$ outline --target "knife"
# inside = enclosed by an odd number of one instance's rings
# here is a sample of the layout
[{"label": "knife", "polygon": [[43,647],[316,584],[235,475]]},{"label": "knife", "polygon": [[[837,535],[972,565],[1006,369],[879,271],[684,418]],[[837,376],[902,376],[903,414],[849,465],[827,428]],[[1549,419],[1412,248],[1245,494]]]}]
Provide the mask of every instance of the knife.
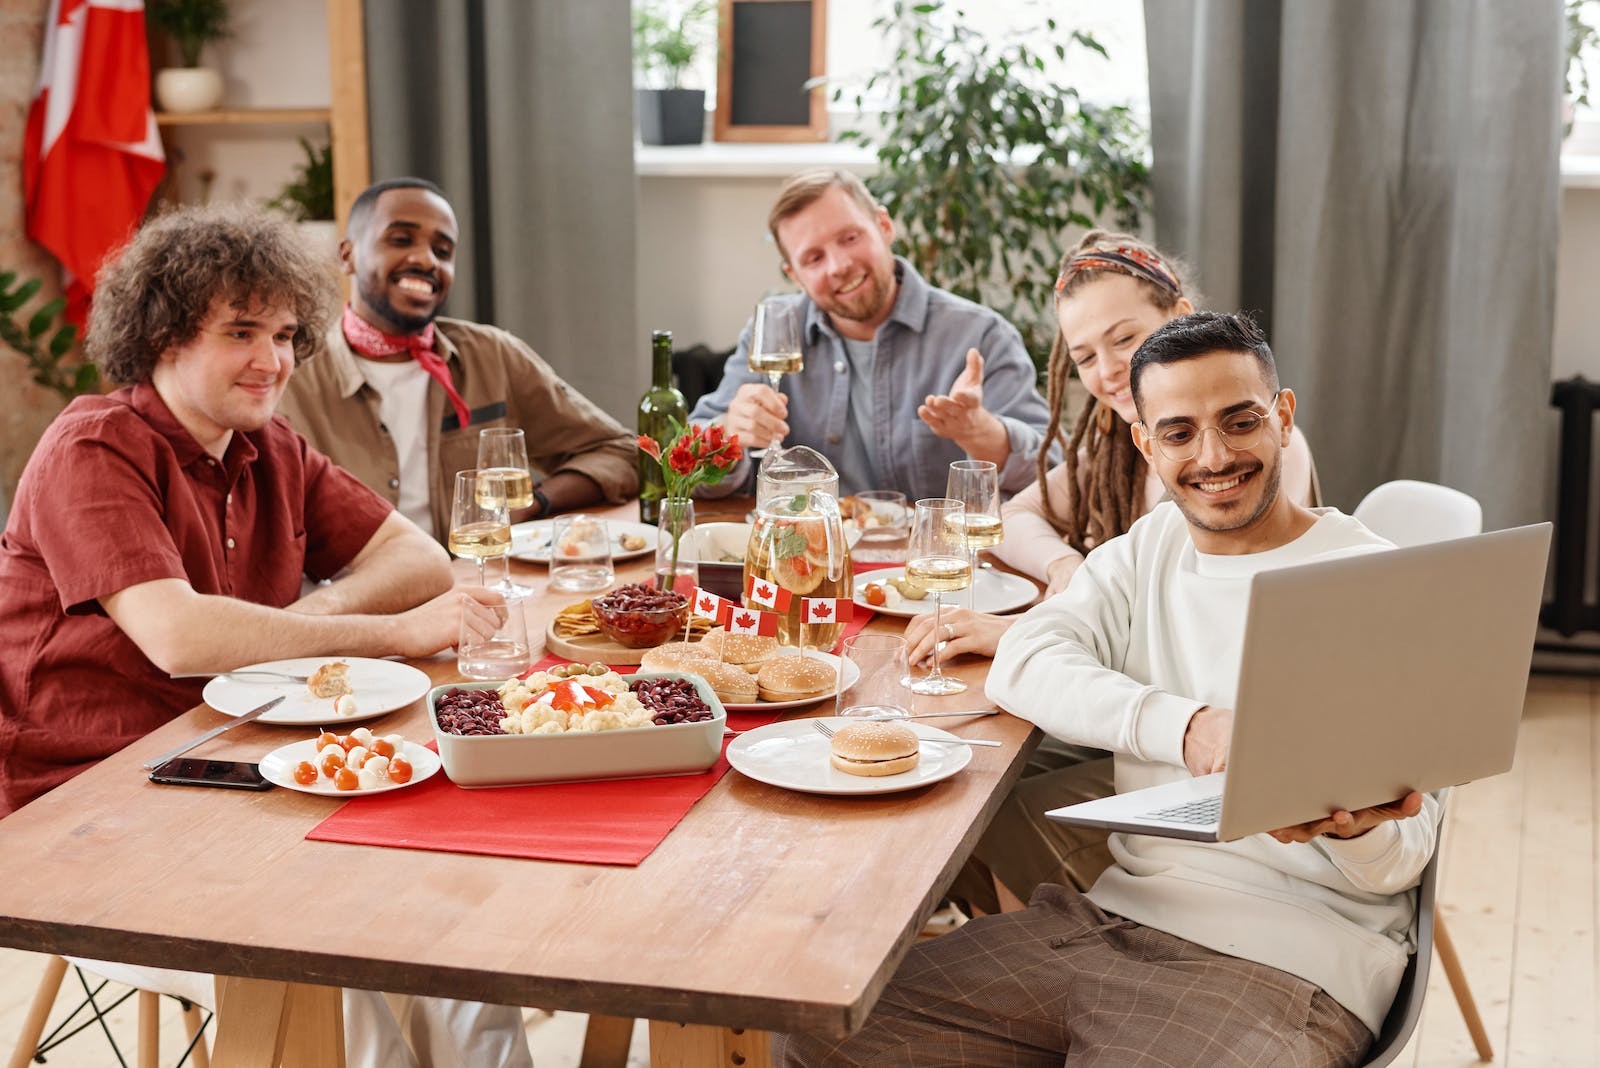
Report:
[{"label": "knife", "polygon": [[978,717],[998,714],[998,709],[978,709],[974,710],[961,710],[921,713],[901,716],[885,715],[875,715],[867,718],[880,721],[895,720],[958,717],[969,716]]},{"label": "knife", "polygon": [[271,699],[242,715],[209,730],[157,757],[144,763],[143,768],[151,770],[203,743],[239,725],[255,719],[274,708],[284,700],[284,696],[278,696]]}]

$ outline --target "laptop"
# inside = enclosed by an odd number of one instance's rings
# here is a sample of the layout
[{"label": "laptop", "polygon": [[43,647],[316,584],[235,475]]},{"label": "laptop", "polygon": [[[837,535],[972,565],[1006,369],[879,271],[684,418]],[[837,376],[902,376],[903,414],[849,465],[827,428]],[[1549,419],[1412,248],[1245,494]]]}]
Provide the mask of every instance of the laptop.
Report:
[{"label": "laptop", "polygon": [[1052,820],[1125,832],[1202,841],[1226,841],[1399,799],[1412,790],[1427,792],[1504,772],[1512,766],[1544,582],[1552,524],[1544,523],[1453,540],[1333,559],[1260,573],[1252,578],[1227,770],[1048,811]]}]

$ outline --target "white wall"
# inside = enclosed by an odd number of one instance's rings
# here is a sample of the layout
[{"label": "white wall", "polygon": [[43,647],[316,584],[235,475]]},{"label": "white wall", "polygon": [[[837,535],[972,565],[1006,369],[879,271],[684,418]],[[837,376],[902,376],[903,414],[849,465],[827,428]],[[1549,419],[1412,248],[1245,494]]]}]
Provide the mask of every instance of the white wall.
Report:
[{"label": "white wall", "polygon": [[1557,381],[1579,373],[1590,379],[1600,381],[1600,188],[1568,184],[1564,190],[1561,202],[1561,225],[1558,261],[1555,331],[1552,358],[1552,378]]}]

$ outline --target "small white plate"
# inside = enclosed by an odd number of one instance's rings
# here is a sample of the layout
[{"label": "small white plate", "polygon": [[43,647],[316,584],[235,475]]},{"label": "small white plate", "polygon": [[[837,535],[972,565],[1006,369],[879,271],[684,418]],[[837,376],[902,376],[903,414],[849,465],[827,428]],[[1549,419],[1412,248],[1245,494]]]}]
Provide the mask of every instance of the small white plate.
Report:
[{"label": "small white plate", "polygon": [[263,670],[308,677],[322,665],[336,660],[349,664],[348,676],[358,710],[355,715],[345,717],[334,713],[334,699],[314,697],[304,683],[233,679],[220,675],[208,681],[202,693],[206,704],[227,715],[241,716],[275,696],[285,696],[284,702],[256,720],[263,724],[304,725],[351,723],[371,719],[406,706],[426,696],[433,682],[420,670],[394,661],[356,657],[307,657],[248,665],[249,670]]},{"label": "small white plate", "polygon": [[[744,775],[767,784],[796,791],[832,795],[853,795],[891,793],[921,787],[953,776],[971,761],[971,747],[964,745],[921,745],[917,767],[900,774],[874,777],[850,775],[831,766],[829,739],[814,728],[812,719],[784,720],[745,732],[734,739],[725,752],[730,765]],[[917,722],[906,723],[922,738],[956,739],[955,735]],[[852,721],[848,718],[830,717],[825,721],[836,728]]]},{"label": "small white plate", "polygon": [[[837,684],[822,695],[798,700],[773,702],[761,701],[742,703],[724,702],[724,709],[731,711],[761,712],[810,706],[834,698],[839,690]],[[833,654],[807,649],[804,655],[833,665],[837,679],[841,658]],[[853,662],[844,662],[844,685],[846,689],[859,678],[860,668]],[[787,650],[779,655],[794,655],[793,650]],[[686,666],[685,671],[693,670]]]},{"label": "small white plate", "polygon": [[[975,581],[974,606],[977,612],[996,614],[1012,611],[1030,604],[1040,593],[1039,587],[1028,578],[989,568],[980,568]],[[908,618],[934,610],[934,599],[930,593],[922,601],[904,600],[896,606],[873,606],[863,599],[863,588],[869,583],[884,583],[890,578],[904,578],[904,568],[872,570],[856,577],[854,585],[854,603],[871,611],[899,617]],[[967,606],[967,590],[945,593],[943,603],[946,608]]]},{"label": "small white plate", "polygon": [[[607,519],[608,529],[611,539],[613,560],[628,560],[654,553],[656,549],[658,530],[656,526],[634,521]],[[542,519],[513,525],[511,529],[512,537],[512,557],[522,561],[549,564],[553,519]],[[620,538],[629,534],[644,538],[644,545],[636,549],[623,549]]]},{"label": "small white plate", "polygon": [[263,776],[278,786],[305,793],[346,798],[369,796],[406,788],[429,778],[441,768],[441,759],[435,752],[409,740],[405,742],[403,755],[413,766],[413,777],[404,784],[393,783],[369,789],[339,790],[329,779],[321,778],[313,785],[303,785],[294,780],[293,769],[302,761],[314,761],[316,754],[316,739],[307,739],[283,746],[267,754],[260,762],[260,770]]}]

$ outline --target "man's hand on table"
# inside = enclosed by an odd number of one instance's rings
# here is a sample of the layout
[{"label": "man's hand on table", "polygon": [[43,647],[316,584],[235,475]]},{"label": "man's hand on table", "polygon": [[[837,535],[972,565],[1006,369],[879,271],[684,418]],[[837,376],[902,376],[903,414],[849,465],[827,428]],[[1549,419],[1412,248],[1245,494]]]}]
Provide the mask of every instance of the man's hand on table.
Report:
[{"label": "man's hand on table", "polygon": [[1418,814],[1422,810],[1423,801],[1421,793],[1414,791],[1397,801],[1354,811],[1339,810],[1326,818],[1268,832],[1279,841],[1285,843],[1306,843],[1319,836],[1325,835],[1336,838],[1354,838],[1385,822],[1409,818]]},{"label": "man's hand on table", "polygon": [[737,435],[745,448],[764,448],[782,441],[790,433],[787,421],[787,396],[763,383],[746,383],[737,390],[722,421],[725,431]]},{"label": "man's hand on table", "polygon": [[1198,777],[1225,770],[1231,737],[1233,714],[1231,710],[1206,705],[1190,718],[1183,741],[1183,753],[1185,764],[1192,775]]},{"label": "man's hand on table", "polygon": [[425,657],[457,645],[465,628],[476,639],[488,639],[496,632],[507,611],[503,595],[481,587],[463,587],[445,592],[419,606],[393,617],[395,640],[394,654],[409,657]]}]

